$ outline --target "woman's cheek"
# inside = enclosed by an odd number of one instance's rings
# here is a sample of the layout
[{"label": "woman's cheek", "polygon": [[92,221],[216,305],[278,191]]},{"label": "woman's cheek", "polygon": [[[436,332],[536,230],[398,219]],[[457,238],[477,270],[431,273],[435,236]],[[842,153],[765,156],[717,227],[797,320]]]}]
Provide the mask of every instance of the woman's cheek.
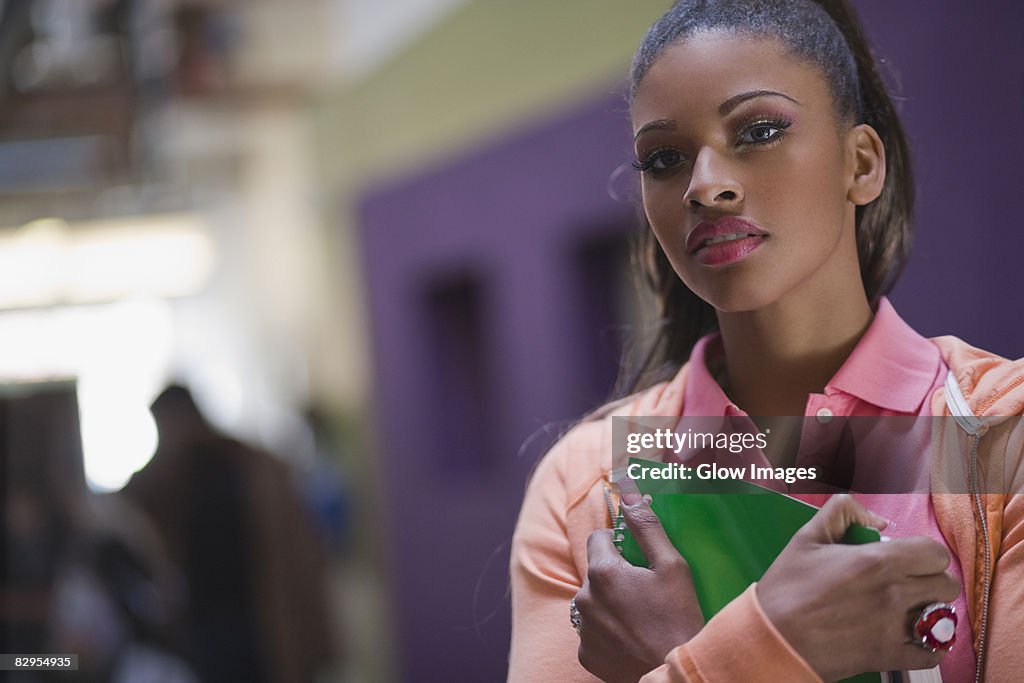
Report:
[{"label": "woman's cheek", "polygon": [[642,183],[642,201],[646,213],[653,226],[656,221],[660,222],[673,213],[682,211],[682,205],[681,192],[676,193],[672,192],[672,184],[663,181],[659,182],[651,179],[644,179]]},{"label": "woman's cheek", "polygon": [[686,218],[684,205],[681,198],[682,192],[674,193],[665,186],[644,187],[643,195],[644,209],[649,223],[655,235],[673,263],[678,263],[676,256],[682,256],[682,251],[685,247]]}]

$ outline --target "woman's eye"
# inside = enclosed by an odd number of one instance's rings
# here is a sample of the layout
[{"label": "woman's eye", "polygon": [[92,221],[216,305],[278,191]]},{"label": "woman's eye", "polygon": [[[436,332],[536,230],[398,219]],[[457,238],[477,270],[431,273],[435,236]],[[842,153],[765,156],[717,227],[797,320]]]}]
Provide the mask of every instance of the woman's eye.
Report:
[{"label": "woman's eye", "polygon": [[684,163],[685,159],[683,154],[677,150],[666,148],[664,149],[656,150],[644,157],[642,161],[637,161],[633,164],[637,171],[658,173],[670,170]]},{"label": "woman's eye", "polygon": [[762,144],[771,142],[781,137],[787,126],[779,123],[768,122],[753,125],[747,128],[740,136],[740,143],[751,144]]}]

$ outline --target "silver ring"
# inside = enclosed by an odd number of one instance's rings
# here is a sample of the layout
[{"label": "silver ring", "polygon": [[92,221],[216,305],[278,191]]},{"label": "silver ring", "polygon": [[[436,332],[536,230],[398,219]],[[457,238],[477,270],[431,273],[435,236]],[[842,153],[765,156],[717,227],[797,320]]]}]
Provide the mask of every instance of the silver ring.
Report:
[{"label": "silver ring", "polygon": [[580,612],[576,604],[575,598],[572,598],[569,603],[570,621],[573,628],[579,636],[581,625],[581,617]]}]

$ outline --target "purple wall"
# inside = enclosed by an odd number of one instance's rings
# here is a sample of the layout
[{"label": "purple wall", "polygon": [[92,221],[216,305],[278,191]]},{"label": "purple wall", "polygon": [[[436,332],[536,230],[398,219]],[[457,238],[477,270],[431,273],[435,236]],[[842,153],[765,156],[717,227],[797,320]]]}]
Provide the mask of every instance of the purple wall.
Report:
[{"label": "purple wall", "polygon": [[867,31],[877,46],[876,52],[893,66],[902,87],[902,118],[910,134],[918,181],[916,243],[912,258],[892,298],[900,313],[924,335],[955,334],[975,345],[1015,358],[1024,355],[1024,289],[1020,266],[1024,255],[1024,228],[1020,209],[1012,204],[1024,181],[1024,42],[1020,28],[1024,19],[1024,4],[1006,1],[986,5],[985,12],[976,4],[946,0],[942,2],[859,2]]},{"label": "purple wall", "polygon": [[[610,236],[631,231],[633,211],[628,203],[612,199],[606,189],[610,173],[630,157],[627,118],[621,97],[605,96],[410,179],[372,189],[363,202],[362,223],[373,323],[380,453],[385,474],[403,681],[487,681],[504,679],[509,629],[506,591],[508,545],[527,475],[550,438],[543,437],[523,454],[518,451],[531,434],[552,421],[572,418],[602,399],[612,375],[614,350],[600,351],[599,332],[609,323],[608,290],[599,276]],[[901,313],[924,334],[955,334],[1006,355],[1021,356],[1024,329],[1017,262],[1024,253],[1024,228],[1013,200],[1022,178],[1017,161],[1024,156],[1024,53],[1019,33],[1024,7],[1006,2],[1002,16],[972,12],[967,2],[922,2],[858,3],[881,55],[898,68],[904,99],[901,107],[916,153],[919,194],[917,247],[893,299]]]},{"label": "purple wall", "polygon": [[603,100],[418,178],[373,192],[364,204],[363,223],[373,318],[381,447],[391,506],[399,624],[406,681],[479,681],[503,679],[509,632],[506,598],[508,545],[527,474],[541,453],[535,448],[520,457],[519,448],[531,434],[552,420],[574,417],[600,398],[578,389],[586,372],[580,348],[595,343],[580,329],[589,298],[577,296],[586,273],[571,266],[580,244],[631,229],[632,206],[611,200],[605,190],[609,172],[628,158],[628,133],[621,100]]}]

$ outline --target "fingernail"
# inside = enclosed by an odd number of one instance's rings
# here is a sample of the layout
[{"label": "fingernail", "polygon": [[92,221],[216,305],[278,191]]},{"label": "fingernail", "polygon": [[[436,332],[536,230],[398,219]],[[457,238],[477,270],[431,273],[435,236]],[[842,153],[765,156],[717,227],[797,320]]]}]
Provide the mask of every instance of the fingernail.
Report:
[{"label": "fingernail", "polygon": [[640,503],[644,498],[637,492],[630,492],[622,491],[620,495],[623,505],[630,507],[634,507]]},{"label": "fingernail", "polygon": [[623,502],[625,506],[633,509],[638,508],[642,505],[646,504],[648,506],[652,503],[652,497],[648,494],[641,495],[634,493],[630,494],[623,494]]}]

